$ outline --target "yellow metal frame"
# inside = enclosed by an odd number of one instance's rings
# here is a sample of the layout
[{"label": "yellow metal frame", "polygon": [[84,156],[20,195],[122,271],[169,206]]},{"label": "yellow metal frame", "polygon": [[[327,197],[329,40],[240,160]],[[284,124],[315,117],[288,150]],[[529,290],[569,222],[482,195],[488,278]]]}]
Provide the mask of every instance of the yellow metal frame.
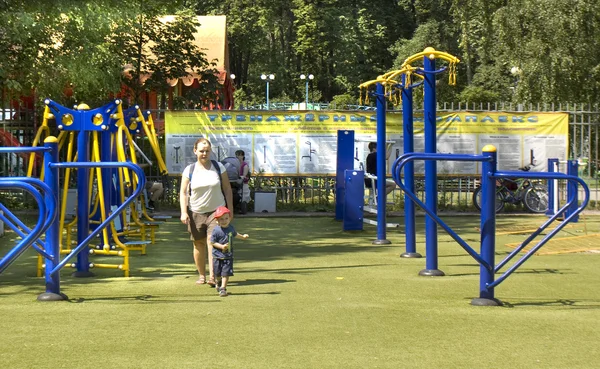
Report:
[{"label": "yellow metal frame", "polygon": [[[147,243],[155,244],[156,238],[156,230],[160,225],[148,213],[145,205],[145,201],[141,201],[141,214],[139,214],[134,201],[131,206],[131,216],[132,222],[123,222],[123,232],[117,233],[114,222],[110,223],[112,238],[115,246],[111,247],[107,228],[102,231],[102,238],[103,244],[101,249],[89,248],[89,254],[119,256],[124,258],[121,264],[90,263],[90,268],[108,268],[122,270],[127,278],[130,274],[129,256],[131,251],[140,251],[142,255],[146,254]],[[123,162],[129,160],[137,165],[133,138],[125,121],[122,106],[118,103],[116,113],[111,116],[116,122],[117,132],[111,136],[111,146],[116,148],[117,160]],[[72,232],[77,223],[77,215],[72,221],[66,223],[66,205],[71,173],[71,169],[67,168],[65,174],[65,180],[63,185],[59,231],[61,235],[60,240],[60,254],[69,254],[72,249]],[[137,110],[137,117],[133,123],[140,125],[147,136],[157,160],[158,167],[162,174],[169,174],[162,156],[153,120],[151,114],[146,121],[138,105]],[[89,185],[88,200],[93,206],[91,214],[100,211],[101,222],[106,220],[109,212],[104,201],[104,191],[101,168],[96,168],[89,173],[89,183],[93,183],[97,178],[98,192],[96,197],[92,199],[94,189]],[[125,201],[126,187],[133,188],[140,182],[137,176],[126,169],[120,168],[118,172],[121,203]],[[77,160],[77,154],[74,149],[75,141],[75,132],[62,131],[59,136],[59,151],[66,145],[67,149],[66,162],[73,162]],[[46,105],[42,124],[38,130],[33,146],[38,145],[42,140],[44,135],[49,136],[48,120],[56,118]],[[98,132],[94,131],[91,138],[91,147],[92,151],[90,161],[95,162],[101,162],[99,137]],[[125,244],[118,239],[120,235],[139,236],[142,241],[132,241]],[[38,256],[37,269],[37,276],[43,276],[44,264],[43,257]],[[28,169],[28,176],[32,175],[36,155],[31,154]],[[123,143],[124,139],[128,141],[129,153]],[[66,235],[63,243],[63,234]],[[150,241],[146,240],[149,235]]]},{"label": "yellow metal frame", "polygon": [[360,92],[359,97],[359,103],[363,105],[362,90],[365,89],[365,96],[364,103],[369,104],[368,88],[377,83],[381,83],[384,87],[385,93],[388,97],[389,101],[393,101],[394,105],[399,105],[401,101],[401,90],[393,88],[400,83],[397,81],[402,74],[406,76],[405,86],[410,85],[414,74],[421,79],[425,78],[421,75],[414,72],[419,68],[413,67],[412,63],[423,60],[426,57],[430,59],[441,59],[447,61],[449,64],[448,70],[449,74],[449,85],[456,85],[457,71],[456,65],[461,61],[458,58],[448,53],[435,50],[433,47],[428,47],[423,51],[406,58],[399,70],[391,71],[377,77],[377,79],[365,82],[359,85]]}]

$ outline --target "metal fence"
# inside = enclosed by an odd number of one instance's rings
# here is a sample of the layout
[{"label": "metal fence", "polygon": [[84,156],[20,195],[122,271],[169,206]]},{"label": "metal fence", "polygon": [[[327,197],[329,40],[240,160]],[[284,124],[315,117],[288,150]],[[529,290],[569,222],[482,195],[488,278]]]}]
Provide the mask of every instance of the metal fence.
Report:
[{"label": "metal fence", "polygon": [[[529,104],[489,103],[478,104],[456,103],[438,103],[437,108],[439,113],[456,111],[491,112],[505,111],[526,113],[531,112],[563,112],[569,114],[569,159],[580,159],[582,166],[579,173],[587,182],[591,191],[591,207],[598,207],[597,201],[600,196],[599,168],[600,110],[598,104]],[[335,178],[331,176],[316,177],[312,176],[270,177],[252,177],[251,184],[252,190],[271,190],[277,193],[278,208],[293,210],[297,207],[313,206],[317,210],[323,208],[331,209],[334,203]],[[0,143],[4,145],[29,145],[35,135],[35,112],[1,108],[0,113]],[[449,177],[439,176],[438,187],[440,199],[439,209],[466,209],[472,206],[472,192],[479,180],[475,177]],[[23,175],[24,158],[14,157],[0,157],[0,176]],[[180,178],[176,177],[153,178],[165,182],[166,187],[164,205],[173,206],[177,205]],[[320,103],[312,106],[317,110],[345,110],[356,111],[375,110],[370,106],[346,105],[342,106]],[[396,189],[391,196],[393,203],[392,208],[402,208],[405,197]],[[417,196],[424,198],[422,179],[416,179]],[[294,104],[276,103],[269,108],[288,109]],[[164,111],[155,111],[159,119],[164,117]],[[251,106],[246,108],[257,110],[263,106]]]}]

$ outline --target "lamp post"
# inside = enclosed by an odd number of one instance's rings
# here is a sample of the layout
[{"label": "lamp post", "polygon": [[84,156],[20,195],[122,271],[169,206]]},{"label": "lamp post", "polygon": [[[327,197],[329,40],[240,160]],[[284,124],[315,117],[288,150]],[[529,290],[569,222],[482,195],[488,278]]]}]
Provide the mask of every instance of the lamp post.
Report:
[{"label": "lamp post", "polygon": [[511,75],[514,77],[514,85],[513,89],[515,93],[518,85],[520,74],[521,76],[522,71],[519,67],[515,66],[513,66],[510,70]]},{"label": "lamp post", "polygon": [[270,75],[262,74],[261,77],[262,80],[266,82],[266,110],[269,110],[269,85],[270,81],[274,80],[275,78],[274,74],[268,74]]},{"label": "lamp post", "polygon": [[308,111],[308,102],[309,94],[308,96],[309,90],[309,81],[310,81],[314,79],[314,75],[312,74],[304,75],[306,74],[301,74],[300,77],[301,80],[306,80],[305,91],[305,107]]},{"label": "lamp post", "polygon": [[[514,86],[511,88],[513,93],[513,100],[517,101],[516,100],[517,96],[517,91],[518,85],[522,71],[518,66],[513,66],[510,70],[511,75],[514,77]],[[520,103],[517,107],[517,110],[521,111],[520,107]]]},{"label": "lamp post", "polygon": [[[233,92],[235,89],[235,81],[236,75],[233,73],[230,74],[231,85],[230,89],[227,93],[229,104],[228,109],[230,109],[230,110],[235,108],[234,105]],[[231,91],[231,94],[229,94],[229,91]]]}]

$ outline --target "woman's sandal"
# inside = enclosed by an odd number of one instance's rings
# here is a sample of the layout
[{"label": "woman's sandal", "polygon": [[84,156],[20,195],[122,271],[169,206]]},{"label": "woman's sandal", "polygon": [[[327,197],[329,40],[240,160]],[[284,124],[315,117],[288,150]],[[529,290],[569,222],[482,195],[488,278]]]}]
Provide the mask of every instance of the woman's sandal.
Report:
[{"label": "woman's sandal", "polygon": [[209,279],[207,283],[209,285],[212,287],[214,287],[216,284],[214,277],[213,277]]},{"label": "woman's sandal", "polygon": [[196,282],[197,285],[201,285],[206,283],[206,277],[202,275],[201,275],[197,281]]}]

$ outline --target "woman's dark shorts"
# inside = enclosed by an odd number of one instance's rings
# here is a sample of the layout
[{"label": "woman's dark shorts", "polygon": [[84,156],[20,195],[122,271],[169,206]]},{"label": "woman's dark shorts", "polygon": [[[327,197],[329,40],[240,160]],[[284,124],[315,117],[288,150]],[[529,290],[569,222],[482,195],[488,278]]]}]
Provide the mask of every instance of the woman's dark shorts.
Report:
[{"label": "woman's dark shorts", "polygon": [[195,213],[188,209],[188,214],[190,220],[188,224],[188,231],[190,234],[190,238],[192,241],[205,240],[209,239],[213,231],[217,224],[217,222],[214,216],[214,212],[206,213]]}]

